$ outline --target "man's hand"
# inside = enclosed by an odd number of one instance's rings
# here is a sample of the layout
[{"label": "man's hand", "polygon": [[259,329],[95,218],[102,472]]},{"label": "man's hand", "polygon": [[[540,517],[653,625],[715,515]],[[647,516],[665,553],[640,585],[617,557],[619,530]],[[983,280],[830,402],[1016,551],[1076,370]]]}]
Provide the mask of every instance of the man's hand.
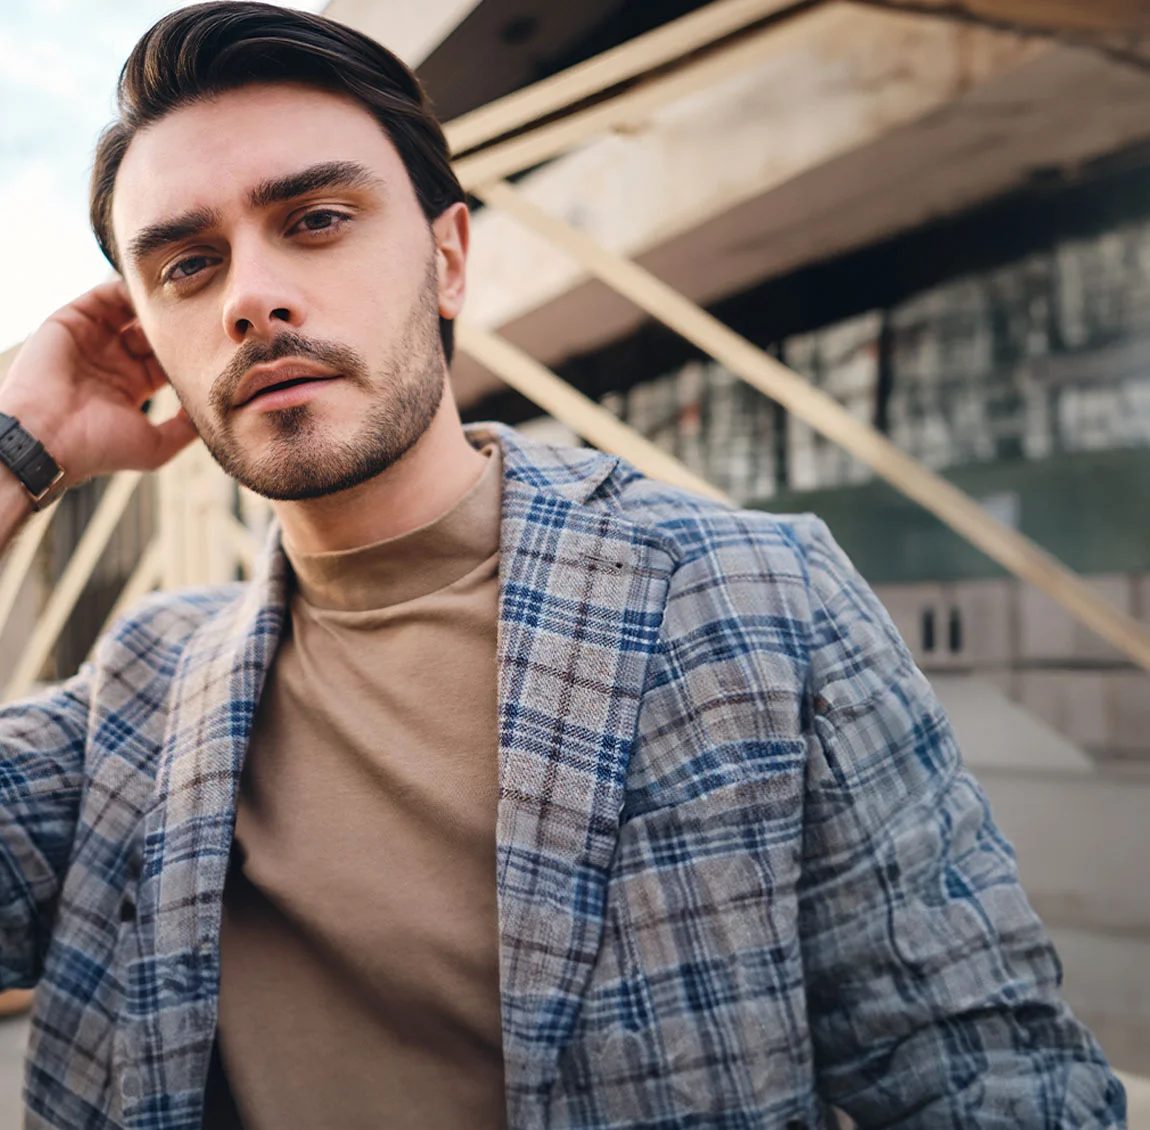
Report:
[{"label": "man's hand", "polygon": [[0,411],[16,417],[65,469],[68,484],[121,470],[150,470],[160,467],[196,437],[191,422],[182,411],[165,423],[153,424],[140,409],[167,381],[141,330],[124,283],[117,280],[96,287],[54,313],[25,342],[0,386]]}]

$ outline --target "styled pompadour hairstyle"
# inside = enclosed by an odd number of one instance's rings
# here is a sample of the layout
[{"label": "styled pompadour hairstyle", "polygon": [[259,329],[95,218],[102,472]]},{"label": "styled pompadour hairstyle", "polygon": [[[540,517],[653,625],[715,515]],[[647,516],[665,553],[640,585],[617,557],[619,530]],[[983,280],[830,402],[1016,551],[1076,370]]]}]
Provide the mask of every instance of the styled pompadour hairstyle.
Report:
[{"label": "styled pompadour hairstyle", "polygon": [[[110,222],[116,175],[135,133],[180,108],[255,83],[295,82],[350,96],[373,114],[401,157],[428,223],[466,196],[452,168],[445,136],[419,80],[399,58],[364,34],[324,17],[251,0],[215,0],[178,10],[161,19],[136,43],[121,72],[117,90],[118,117],[102,132],[96,148],[90,193],[90,221],[99,246],[115,269],[122,269]],[[440,318],[440,332],[448,362],[453,352],[452,323]]]}]

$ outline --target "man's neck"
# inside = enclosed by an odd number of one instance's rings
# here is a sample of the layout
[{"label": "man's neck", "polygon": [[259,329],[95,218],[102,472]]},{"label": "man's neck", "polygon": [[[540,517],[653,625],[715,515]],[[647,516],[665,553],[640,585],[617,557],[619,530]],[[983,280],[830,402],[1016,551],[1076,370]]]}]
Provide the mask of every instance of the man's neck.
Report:
[{"label": "man's neck", "polygon": [[486,459],[468,442],[452,398],[446,395],[434,421],[415,446],[392,467],[369,481],[335,495],[312,500],[274,503],[273,508],[283,528],[285,540],[296,552],[315,553],[354,549],[405,534],[426,525],[448,511],[479,480]]}]

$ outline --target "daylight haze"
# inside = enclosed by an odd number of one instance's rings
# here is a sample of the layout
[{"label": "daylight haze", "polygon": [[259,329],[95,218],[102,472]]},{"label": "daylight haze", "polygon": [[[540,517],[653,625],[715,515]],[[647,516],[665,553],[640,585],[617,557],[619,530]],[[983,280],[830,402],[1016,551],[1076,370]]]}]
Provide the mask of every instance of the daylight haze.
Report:
[{"label": "daylight haze", "polygon": [[[182,4],[159,0],[4,0],[0,17],[0,213],[7,218],[4,300],[0,305],[0,351],[22,340],[52,311],[101,280],[108,270],[87,223],[87,188],[93,148],[98,133],[112,115],[114,88],[119,69],[135,41],[158,18]],[[296,0],[291,6],[316,11],[323,9],[325,0]]]}]

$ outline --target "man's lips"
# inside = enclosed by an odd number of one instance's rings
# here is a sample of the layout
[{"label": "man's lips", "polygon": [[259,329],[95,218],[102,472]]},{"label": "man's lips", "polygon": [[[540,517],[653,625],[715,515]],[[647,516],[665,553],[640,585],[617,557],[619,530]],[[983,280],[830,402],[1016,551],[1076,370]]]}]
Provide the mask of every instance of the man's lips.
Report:
[{"label": "man's lips", "polygon": [[310,382],[325,381],[338,378],[339,374],[321,366],[296,359],[286,359],[272,364],[254,366],[245,376],[233,401],[233,408],[242,407],[270,393]]}]

